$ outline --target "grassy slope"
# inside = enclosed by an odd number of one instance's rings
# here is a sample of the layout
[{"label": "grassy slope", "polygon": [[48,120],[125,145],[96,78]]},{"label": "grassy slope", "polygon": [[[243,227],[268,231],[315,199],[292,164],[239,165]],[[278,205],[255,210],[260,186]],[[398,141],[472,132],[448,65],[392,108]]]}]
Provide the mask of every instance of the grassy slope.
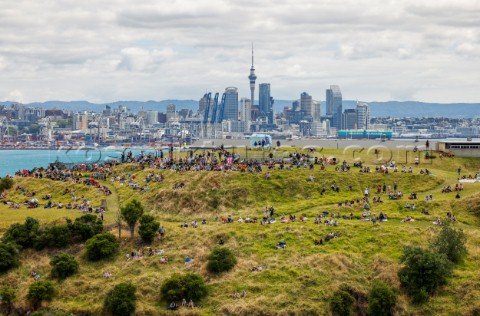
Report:
[{"label": "grassy slope", "polygon": [[[137,285],[139,297],[137,308],[139,314],[157,314],[164,309],[164,303],[159,304],[159,288],[163,280],[175,272],[195,271],[206,277],[212,293],[196,311],[202,314],[254,314],[265,313],[328,314],[327,302],[332,291],[345,281],[361,295],[365,295],[372,280],[383,279],[395,286],[399,286],[396,274],[399,268],[398,259],[405,244],[426,245],[438,228],[430,223],[437,215],[444,218],[447,211],[454,211],[468,237],[469,256],[455,271],[455,276],[446,287],[427,304],[421,307],[412,306],[404,295],[400,295],[397,314],[453,315],[458,314],[468,315],[480,299],[480,263],[479,203],[478,184],[467,184],[460,201],[455,201],[453,193],[444,195],[439,193],[441,186],[456,183],[456,169],[460,164],[464,171],[474,173],[479,164],[478,160],[455,158],[434,161],[420,166],[430,168],[436,175],[431,177],[407,174],[359,174],[355,168],[348,174],[336,173],[331,166],[327,172],[316,170],[272,171],[272,180],[264,181],[263,174],[217,173],[184,173],[164,172],[166,179],[163,183],[149,183],[150,190],[142,194],[118,183],[108,183],[115,193],[107,199],[111,210],[106,217],[107,225],[114,223],[115,209],[133,197],[141,199],[149,213],[154,214],[167,229],[167,238],[160,244],[155,242],[154,247],[163,247],[170,259],[169,265],[160,265],[158,257],[148,257],[138,261],[126,262],[125,254],[138,246],[138,239],[130,240],[124,230],[121,252],[115,260],[92,264],[85,260],[83,245],[75,245],[67,250],[79,258],[81,265],[79,274],[56,285],[60,294],[50,305],[65,310],[88,310],[101,314],[104,295],[118,282],[130,281]],[[376,185],[385,182],[392,185],[394,180],[405,194],[415,191],[419,193],[420,200],[414,213],[403,208],[406,198],[400,201],[389,201],[383,196],[385,203],[373,206],[375,212],[383,211],[390,216],[389,222],[374,226],[369,222],[340,220],[340,226],[335,228],[312,224],[314,215],[325,210],[360,216],[361,207],[338,209],[336,203],[341,200],[360,198],[364,186],[370,186],[373,192]],[[22,266],[0,277],[0,283],[15,285],[19,290],[19,301],[23,303],[30,280],[29,274],[33,269],[46,278],[49,274],[49,258],[55,251],[33,252],[22,252]],[[234,223],[225,225],[213,221],[215,210],[224,216],[231,214],[235,217],[248,215],[260,217],[266,204],[275,206],[277,214],[303,214],[310,218],[306,223],[297,223],[267,225]],[[217,243],[221,235],[226,239],[226,246],[232,249],[239,259],[238,265],[230,272],[219,277],[210,276],[206,271],[206,256]],[[38,217],[43,223],[80,215],[75,211],[34,209],[10,210],[0,205],[1,231],[15,221],[22,221],[27,216]],[[55,192],[63,192],[67,184],[45,180],[19,179],[16,184],[36,190],[38,196],[54,192],[54,200],[68,203],[68,198],[57,197]],[[312,241],[324,236],[329,231],[339,232],[343,236],[321,247],[315,247]],[[102,197],[94,190],[78,185],[79,191],[98,205]],[[198,228],[180,229],[179,223],[206,218],[209,223]],[[130,170],[131,166],[119,166],[117,172],[134,174],[140,183],[148,170],[140,171]],[[352,162],[351,152],[325,151],[318,155],[334,155]],[[232,299],[231,292],[244,290],[248,293],[244,299]],[[273,248],[280,239],[287,241],[287,249],[280,251]],[[340,194],[332,193],[329,188],[333,180],[341,186]],[[377,159],[358,152],[355,157],[359,156],[372,165]],[[409,213],[418,221],[406,224],[399,221]],[[252,265],[262,265],[266,270],[260,273],[249,271]],[[186,256],[194,256],[194,265],[186,267],[183,263]],[[426,193],[434,194],[434,201],[426,202],[421,201]],[[173,183],[185,182],[186,186],[179,190],[172,190]],[[421,216],[418,211],[425,205],[431,216]],[[113,272],[113,277],[107,280],[102,278],[103,271]],[[319,196],[323,184],[327,189],[327,196]],[[312,173],[315,177],[314,183],[305,181]],[[350,183],[354,187],[353,193],[346,191]],[[400,152],[396,161],[402,162]],[[9,193],[12,199],[21,198]]]}]

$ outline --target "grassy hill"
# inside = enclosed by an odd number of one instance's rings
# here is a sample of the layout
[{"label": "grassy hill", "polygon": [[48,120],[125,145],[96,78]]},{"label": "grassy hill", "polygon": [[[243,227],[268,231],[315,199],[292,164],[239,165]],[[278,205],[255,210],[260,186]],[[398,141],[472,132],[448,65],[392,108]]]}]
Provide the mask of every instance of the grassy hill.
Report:
[{"label": "grassy hill", "polygon": [[[121,165],[114,168],[114,174],[136,177],[133,181],[143,186],[148,185],[143,181],[148,173],[162,173],[166,179],[161,182],[149,182],[147,191],[143,193],[119,182],[104,181],[113,193],[108,197],[84,185],[37,179],[16,178],[14,187],[7,192],[8,199],[19,202],[26,199],[25,192],[35,191],[38,197],[51,193],[53,201],[71,202],[70,194],[64,194],[66,188],[76,188],[77,196],[82,195],[98,208],[102,199],[106,199],[109,207],[105,220],[106,229],[117,235],[116,218],[118,208],[134,198],[142,202],[147,213],[154,215],[166,229],[166,237],[162,242],[155,241],[151,247],[164,249],[170,260],[167,265],[160,264],[160,256],[146,257],[140,260],[126,261],[126,254],[143,247],[137,234],[132,240],[124,225],[122,232],[120,253],[115,259],[93,263],[86,260],[84,244],[76,244],[64,249],[75,256],[80,263],[79,273],[61,282],[54,281],[58,295],[46,306],[60,315],[69,313],[103,315],[103,301],[107,292],[120,282],[129,281],[138,287],[137,315],[160,315],[165,312],[166,302],[160,300],[160,287],[163,281],[174,273],[195,272],[204,276],[211,294],[194,310],[180,309],[177,314],[278,315],[329,315],[329,297],[342,284],[348,284],[359,298],[365,298],[373,280],[383,280],[399,290],[399,297],[395,313],[399,315],[471,315],[480,309],[480,229],[480,183],[466,183],[460,199],[455,199],[455,193],[441,194],[441,187],[457,183],[457,168],[462,167],[462,174],[475,174],[480,166],[480,159],[457,158],[422,160],[419,167],[409,163],[414,173],[360,173],[357,167],[348,172],[335,172],[335,166],[330,166],[323,172],[318,165],[313,169],[275,170],[253,173],[236,171],[187,172],[140,170],[134,165]],[[405,245],[427,245],[440,228],[431,223],[438,217],[445,219],[447,212],[453,212],[459,221],[455,224],[467,234],[468,256],[456,269],[454,277],[424,305],[413,305],[400,288],[397,272],[400,268],[399,258]],[[28,287],[33,281],[29,273],[36,271],[44,278],[50,278],[50,259],[59,249],[36,251],[29,249],[21,252],[21,266],[0,276],[0,285],[10,285],[17,289],[18,297],[15,306],[27,306],[26,297]],[[22,222],[30,215],[44,223],[59,223],[83,215],[77,210],[28,208],[12,209],[0,203],[0,235],[13,223]],[[313,224],[315,216],[325,211],[361,217],[363,208],[355,202],[362,198],[365,187],[370,187],[372,196],[381,196],[383,203],[371,203],[373,213],[387,213],[389,221],[374,225],[369,221],[340,219],[337,227]],[[238,263],[233,270],[220,276],[211,275],[206,268],[207,256],[221,238],[225,239],[225,246],[235,253]],[[236,221],[240,216],[262,217],[266,205],[274,206],[277,219],[283,214],[308,217],[306,222],[280,223],[267,225],[240,223]],[[405,195],[401,200],[389,200],[387,194],[375,194],[377,185],[396,185]],[[339,161],[353,162],[352,153],[347,151],[326,150],[315,154],[319,157],[335,156]],[[353,154],[373,169],[383,160],[366,152]],[[327,232],[336,232],[341,236],[321,246],[315,246],[313,240],[325,237]],[[404,209],[408,194],[418,193],[415,211]],[[179,228],[182,223],[206,219],[208,223],[197,228]],[[215,220],[217,216],[232,215],[236,222],[226,225]],[[391,153],[401,165],[407,155],[401,151]],[[355,207],[339,207],[337,203],[354,199]],[[238,299],[232,297],[232,292],[246,290],[246,297]],[[288,248],[279,250],[274,247],[280,239],[286,241]],[[408,214],[416,220],[412,223],[401,223]],[[251,272],[251,266],[263,266],[263,272]],[[183,265],[187,256],[195,258],[192,265]],[[433,173],[429,176],[418,173],[426,167]],[[332,182],[341,189],[337,194],[330,189]],[[107,280],[101,276],[106,270],[114,275]],[[426,194],[434,196],[433,201],[423,201]],[[173,189],[174,185],[183,182],[184,188]],[[419,213],[424,206],[430,215]],[[266,172],[272,173],[269,181],[265,179]],[[326,194],[321,195],[322,186],[326,188]],[[314,182],[306,181],[313,174]],[[23,187],[24,191],[16,190],[17,186]]]}]

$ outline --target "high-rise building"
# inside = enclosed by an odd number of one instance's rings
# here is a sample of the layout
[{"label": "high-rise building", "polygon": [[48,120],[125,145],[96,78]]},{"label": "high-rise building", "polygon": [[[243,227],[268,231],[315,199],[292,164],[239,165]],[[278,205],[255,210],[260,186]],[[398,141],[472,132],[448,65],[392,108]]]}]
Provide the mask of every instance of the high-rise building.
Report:
[{"label": "high-rise building", "polygon": [[240,120],[244,122],[248,122],[251,121],[251,104],[250,99],[246,98],[241,98],[240,103]]},{"label": "high-rise building", "polygon": [[320,110],[320,106],[321,102],[319,101],[313,101],[313,121],[318,122],[320,122],[321,114]]},{"label": "high-rise building", "polygon": [[273,99],[270,94],[270,84],[268,83],[263,83],[259,85],[259,105],[260,115],[268,118],[268,124],[273,124]]},{"label": "high-rise building", "polygon": [[250,97],[252,108],[255,104],[254,101],[255,83],[257,77],[255,74],[254,62],[253,47],[253,43],[252,45],[252,64],[250,70],[249,80],[250,84],[251,98]]},{"label": "high-rise building", "polygon": [[313,111],[313,103],[312,96],[305,92],[304,91],[301,95],[300,102],[300,108],[302,112],[303,119],[308,120],[313,120],[312,109]]},{"label": "high-rise building", "polygon": [[167,114],[167,121],[171,121],[176,119],[176,105],[174,104],[168,104],[167,107],[166,116]]},{"label": "high-rise building", "polygon": [[357,115],[357,128],[360,129],[365,130],[369,129],[370,121],[369,106],[368,104],[363,102],[359,102],[356,109]]},{"label": "high-rise building", "polygon": [[345,109],[343,114],[342,117],[342,124],[341,129],[345,130],[349,130],[356,129],[357,125],[357,113],[355,109]]},{"label": "high-rise building", "polygon": [[225,100],[223,116],[223,120],[238,120],[238,89],[235,87],[227,87],[225,90]]},{"label": "high-rise building", "polygon": [[326,90],[326,116],[332,116],[332,126],[338,129],[337,130],[341,129],[342,125],[342,95],[339,86],[335,85],[331,85],[330,88]]}]

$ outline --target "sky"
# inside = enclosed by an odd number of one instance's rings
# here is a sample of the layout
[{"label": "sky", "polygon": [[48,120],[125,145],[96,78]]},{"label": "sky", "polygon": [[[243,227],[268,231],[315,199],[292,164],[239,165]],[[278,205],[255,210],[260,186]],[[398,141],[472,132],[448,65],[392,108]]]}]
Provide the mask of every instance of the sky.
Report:
[{"label": "sky", "polygon": [[258,83],[271,83],[271,92],[275,99],[297,99],[304,90],[316,100],[325,100],[325,91],[332,83],[340,86],[344,99],[368,101],[411,100],[429,102],[480,102],[480,0],[342,0],[250,0],[238,1],[216,0],[55,0],[0,0],[0,101],[31,102],[85,100],[98,103],[128,100],[200,99],[206,91],[223,92],[227,86],[238,87],[240,97],[250,97],[248,77],[251,64],[251,45],[254,45],[258,97]]}]

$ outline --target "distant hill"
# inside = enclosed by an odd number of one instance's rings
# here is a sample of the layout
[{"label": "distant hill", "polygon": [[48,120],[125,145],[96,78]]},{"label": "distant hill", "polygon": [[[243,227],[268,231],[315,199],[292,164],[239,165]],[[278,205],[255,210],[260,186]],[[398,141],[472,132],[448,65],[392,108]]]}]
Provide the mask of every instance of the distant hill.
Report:
[{"label": "distant hill", "polygon": [[[480,117],[480,103],[451,103],[447,104],[418,102],[414,101],[398,101],[376,102],[369,102],[371,115],[373,117],[444,117],[457,118]],[[140,110],[153,110],[165,112],[167,104],[175,104],[178,109],[188,109],[194,111],[198,111],[198,101],[194,100],[174,100],[148,101],[118,101],[99,104],[86,101],[57,101],[37,102],[25,104],[26,106],[50,108],[57,108],[72,111],[88,111],[101,112],[107,104],[114,108],[122,105],[127,106],[131,111],[136,112]],[[293,100],[275,100],[274,107],[276,112],[283,111],[284,107],[291,106]],[[344,100],[343,105],[344,109],[356,107],[356,101],[350,100]],[[325,102],[321,102],[321,113],[325,114]],[[0,105],[10,105],[15,102],[5,101],[7,102],[0,102]]]}]

